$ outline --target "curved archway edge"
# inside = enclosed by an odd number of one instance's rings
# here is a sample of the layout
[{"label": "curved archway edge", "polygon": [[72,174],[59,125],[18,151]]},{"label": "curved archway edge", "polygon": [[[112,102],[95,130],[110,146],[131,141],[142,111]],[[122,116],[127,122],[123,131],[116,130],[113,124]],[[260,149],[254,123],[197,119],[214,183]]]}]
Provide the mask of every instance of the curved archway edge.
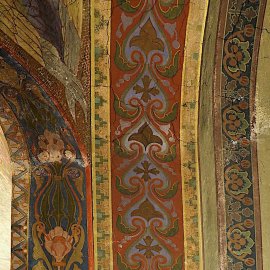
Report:
[{"label": "curved archway edge", "polygon": [[[13,231],[18,230],[25,237],[24,241],[25,245],[17,247],[14,251],[23,264],[33,267],[51,266],[66,264],[70,267],[76,263],[88,266],[88,260],[91,261],[91,250],[92,222],[86,219],[91,218],[91,204],[87,194],[86,183],[89,187],[90,178],[89,166],[85,161],[77,142],[72,134],[72,132],[48,96],[24,69],[24,68],[1,49],[1,61],[0,82],[2,104],[7,104],[7,108],[3,112],[9,111],[13,113],[23,131],[22,137],[26,140],[28,154],[30,161],[31,178],[29,186],[23,190],[29,198],[29,203],[30,207],[29,212],[24,210],[25,215],[23,219],[25,223],[13,226]],[[63,240],[68,251],[62,259],[58,256],[52,246],[56,244],[54,234],[66,235]],[[81,261],[80,256],[74,254],[80,251],[86,259]],[[73,244],[75,248],[68,247]],[[45,247],[40,243],[45,242]],[[90,241],[86,241],[89,235]]]}]

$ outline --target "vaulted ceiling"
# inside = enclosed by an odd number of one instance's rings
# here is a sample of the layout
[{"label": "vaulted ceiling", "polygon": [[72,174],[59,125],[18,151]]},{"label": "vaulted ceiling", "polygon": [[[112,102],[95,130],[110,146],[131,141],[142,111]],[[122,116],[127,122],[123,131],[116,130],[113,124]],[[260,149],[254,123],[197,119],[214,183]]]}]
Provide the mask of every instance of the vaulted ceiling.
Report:
[{"label": "vaulted ceiling", "polygon": [[[2,217],[0,233],[3,237],[0,244],[8,252],[0,254],[0,264],[12,269],[56,270],[101,269],[132,270],[136,269],[195,270],[199,269],[260,270],[269,268],[269,195],[268,172],[270,136],[269,113],[269,52],[270,3],[266,0],[218,0],[214,1],[164,0],[114,0],[110,1],[96,0],[0,0],[0,179],[0,212]],[[11,256],[7,250],[11,246]]]}]

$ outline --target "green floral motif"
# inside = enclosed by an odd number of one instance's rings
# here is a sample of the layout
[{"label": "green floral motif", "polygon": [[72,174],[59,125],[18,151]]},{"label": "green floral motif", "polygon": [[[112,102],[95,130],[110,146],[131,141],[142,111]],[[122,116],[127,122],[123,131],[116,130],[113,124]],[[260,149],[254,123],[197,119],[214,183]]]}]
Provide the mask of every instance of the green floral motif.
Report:
[{"label": "green floral motif", "polygon": [[243,221],[242,220],[241,211],[241,204],[239,201],[235,201],[235,203],[230,196],[226,196],[226,216],[227,224],[230,226],[234,224],[234,221],[239,222]]},{"label": "green floral motif", "polygon": [[120,8],[124,11],[130,13],[134,13],[140,8],[141,4],[136,6],[137,7],[133,7],[129,2],[131,1],[121,0],[117,0],[117,2]]},{"label": "green floral motif", "polygon": [[251,238],[251,232],[249,231],[242,231],[239,229],[235,229],[231,232],[229,246],[231,250],[231,252],[237,256],[240,256],[244,254],[252,254],[252,250],[251,250],[254,245],[254,241]]},{"label": "green floral motif", "polygon": [[96,86],[100,86],[107,78],[101,70],[97,67],[95,69],[95,84]]},{"label": "green floral motif", "polygon": [[[160,10],[164,17],[171,20],[176,19],[182,12],[186,3],[185,4],[185,0],[180,0],[177,5],[170,7],[167,11],[163,11],[160,7],[159,5]],[[173,1],[164,1],[164,0],[159,2],[163,6],[169,6],[171,5]]]},{"label": "green floral motif", "polygon": [[248,41],[242,42],[237,38],[233,38],[231,42],[230,43],[230,48],[232,55],[232,56],[229,61],[228,65],[228,69],[232,72],[235,73],[239,71],[246,72],[246,67],[248,63],[249,63],[251,59],[250,54],[248,51],[249,46],[249,42]]},{"label": "green floral motif", "polygon": [[228,270],[241,270],[245,269],[243,267],[243,263],[241,262],[239,262],[235,264],[231,261],[229,261],[228,264]]},{"label": "green floral motif", "polygon": [[95,19],[95,32],[99,32],[100,30],[101,29],[107,26],[108,24],[108,20],[105,20],[104,17],[98,9],[95,9],[94,13]]},{"label": "green floral motif", "polygon": [[248,173],[246,172],[240,172],[236,169],[231,169],[228,173],[227,171],[228,178],[228,182],[227,184],[229,188],[231,193],[235,195],[244,194],[248,194],[249,190],[249,189],[251,186],[251,182],[248,178]]},{"label": "green floral motif", "polygon": [[245,117],[245,113],[239,112],[234,111],[236,110],[228,110],[226,114],[225,125],[226,123],[226,128],[228,131],[229,135],[233,136],[242,135],[246,135],[246,130],[249,126],[249,123],[246,121]]}]

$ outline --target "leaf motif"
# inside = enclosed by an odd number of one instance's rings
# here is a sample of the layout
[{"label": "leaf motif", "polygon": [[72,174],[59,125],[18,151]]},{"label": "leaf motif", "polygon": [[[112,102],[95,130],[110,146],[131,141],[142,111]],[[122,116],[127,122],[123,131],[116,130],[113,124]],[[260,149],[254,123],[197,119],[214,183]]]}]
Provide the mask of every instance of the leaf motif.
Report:
[{"label": "leaf motif", "polygon": [[132,7],[129,2],[126,1],[128,0],[118,0],[117,2],[119,7],[124,11],[130,13],[134,13],[139,9],[140,5],[136,7]]},{"label": "leaf motif", "polygon": [[59,0],[24,0],[24,5],[27,10],[27,15],[31,23],[35,28],[40,35],[42,37],[46,40],[50,42],[57,50],[59,54],[61,60],[64,61],[64,44],[62,30],[62,25],[59,12]]},{"label": "leaf motif", "polygon": [[73,167],[69,167],[69,170],[68,168],[67,173],[69,173],[73,171],[74,170],[76,170],[78,173],[78,177],[72,179],[75,184],[77,190],[80,195],[82,200],[84,200],[85,199],[84,194],[83,186],[84,182],[84,176],[82,172],[78,169]]},{"label": "leaf motif", "polygon": [[132,156],[132,154],[127,152],[124,148],[121,147],[121,144],[119,140],[117,139],[115,140],[114,141],[114,150],[118,155],[119,156],[124,158],[128,158]]},{"label": "leaf motif", "polygon": [[139,108],[136,108],[136,111],[132,114],[131,114],[126,110],[122,108],[120,100],[118,96],[116,95],[114,95],[114,104],[113,102],[114,109],[117,114],[123,118],[130,119],[134,119],[138,115],[140,111]]},{"label": "leaf motif", "polygon": [[158,218],[162,219],[163,217],[162,213],[160,211],[156,210],[154,205],[147,199],[146,200],[142,202],[139,206],[139,208],[134,210],[131,212],[131,216],[139,216],[143,218],[149,222],[150,220],[154,218]]},{"label": "leaf motif", "polygon": [[[119,269],[120,270],[137,270],[141,269],[141,263],[139,263],[139,266],[137,267],[138,268],[132,269],[129,267],[124,263],[122,258],[120,254],[118,252],[117,255],[117,265]],[[175,270],[177,270],[176,268]]]},{"label": "leaf motif", "polygon": [[74,247],[73,252],[67,264],[65,269],[68,270],[70,270],[72,266],[76,262],[80,263],[81,265],[83,262],[83,255],[82,250],[85,243],[85,233],[83,227],[79,225],[75,225],[78,226],[80,229],[80,238],[78,244],[75,246]]},{"label": "leaf motif", "polygon": [[149,18],[148,20],[142,27],[139,35],[132,38],[130,42],[130,46],[134,46],[138,47],[144,52],[146,56],[152,51],[155,50],[164,51],[164,41],[157,36],[157,32]]},{"label": "leaf motif", "polygon": [[131,65],[125,60],[121,54],[121,48],[119,43],[117,41],[116,43],[116,48],[114,60],[115,63],[118,68],[123,71],[129,71],[134,69],[137,65],[135,64]]},{"label": "leaf motif", "polygon": [[176,145],[172,145],[170,148],[170,149],[169,153],[166,154],[161,156],[155,153],[154,154],[157,159],[162,162],[172,162],[176,157]]},{"label": "leaf motif", "polygon": [[176,235],[178,233],[179,229],[179,221],[177,218],[174,222],[173,227],[169,229],[165,232],[163,232],[158,229],[157,230],[160,234],[166,237],[172,237]]},{"label": "leaf motif", "polygon": [[38,223],[34,223],[33,227],[32,228],[32,235],[34,247],[33,250],[33,257],[35,260],[39,260],[41,259],[44,263],[45,261],[46,267],[47,265],[48,270],[52,270],[52,267],[46,255],[45,254],[38,238],[39,238],[37,232]]},{"label": "leaf motif", "polygon": [[177,263],[176,263],[172,269],[173,270],[182,270],[183,266],[183,260],[181,255],[178,259]]},{"label": "leaf motif", "polygon": [[162,145],[163,145],[163,142],[159,136],[153,134],[153,132],[150,126],[145,122],[139,129],[138,132],[133,134],[129,137],[128,141],[134,140],[139,142],[143,144],[145,148],[146,149],[149,144],[156,143]]},{"label": "leaf motif", "polygon": [[168,67],[167,68],[166,66],[164,71],[160,70],[160,68],[157,69],[160,74],[165,77],[170,78],[174,77],[177,73],[179,69],[179,59],[180,51],[177,51],[173,59],[173,64]]},{"label": "leaf motif", "polygon": [[176,195],[178,190],[179,182],[176,183],[171,187],[167,193],[163,195],[161,194],[156,191],[156,194],[157,192],[159,198],[165,199],[169,199],[173,198]]},{"label": "leaf motif", "polygon": [[118,252],[117,254],[117,263],[119,270],[130,270],[132,269],[128,267],[122,260],[122,258],[120,254]]},{"label": "leaf motif", "polygon": [[184,8],[185,2],[185,0],[180,0],[177,6],[172,7],[167,11],[164,12],[164,11],[160,9],[160,10],[164,17],[167,17],[165,18],[173,20],[175,19],[180,15]]},{"label": "leaf motif", "polygon": [[36,196],[38,191],[41,187],[44,182],[44,180],[45,180],[43,176],[41,176],[36,173],[38,169],[38,166],[37,169],[33,170],[33,174],[32,174],[36,184],[36,188],[34,192],[34,196]]},{"label": "leaf motif", "polygon": [[130,229],[129,227],[124,224],[123,224],[121,215],[118,215],[116,223],[116,225],[119,231],[125,234],[130,234],[135,232],[137,230],[135,229]]},{"label": "leaf motif", "polygon": [[175,103],[172,108],[171,112],[170,112],[166,114],[162,117],[158,117],[156,114],[155,112],[154,115],[154,116],[157,121],[164,123],[169,123],[174,121],[177,117],[179,106],[179,104],[177,103]]},{"label": "leaf motif", "polygon": [[133,195],[137,193],[139,189],[138,187],[134,190],[132,191],[122,185],[121,180],[120,178],[116,176],[116,187],[119,192],[125,195]]}]

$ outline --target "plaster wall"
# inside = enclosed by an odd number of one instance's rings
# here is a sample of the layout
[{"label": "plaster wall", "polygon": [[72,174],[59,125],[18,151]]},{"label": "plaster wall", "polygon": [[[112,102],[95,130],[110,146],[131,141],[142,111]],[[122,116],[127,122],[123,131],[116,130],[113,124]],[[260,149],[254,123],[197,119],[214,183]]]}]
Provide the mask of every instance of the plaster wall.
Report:
[{"label": "plaster wall", "polygon": [[261,219],[262,225],[262,237],[263,263],[264,269],[269,269],[270,265],[269,248],[270,250],[270,237],[269,239],[270,229],[269,225],[270,217],[270,181],[269,177],[270,173],[270,132],[270,124],[269,120],[270,114],[270,89],[269,82],[270,72],[269,68],[270,62],[270,50],[269,52],[270,36],[269,32],[270,26],[270,2],[268,1],[265,13],[264,23],[262,33],[258,63],[257,83],[256,90],[256,121],[257,123],[256,128],[258,152],[258,163],[260,186]]},{"label": "plaster wall", "polygon": [[0,231],[0,263],[1,269],[10,269],[10,259],[11,251],[10,253],[11,241],[11,204],[12,182],[12,166],[9,154],[9,151],[6,139],[5,139],[3,131],[0,127],[0,176],[0,218],[1,222]]}]

